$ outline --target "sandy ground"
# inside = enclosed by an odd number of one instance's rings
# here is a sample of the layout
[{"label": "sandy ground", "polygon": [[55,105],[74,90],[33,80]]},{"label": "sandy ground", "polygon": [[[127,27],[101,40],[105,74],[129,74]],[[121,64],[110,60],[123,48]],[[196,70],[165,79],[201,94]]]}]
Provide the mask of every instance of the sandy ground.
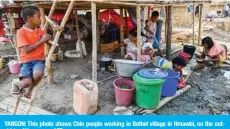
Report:
[{"label": "sandy ground", "polygon": [[[225,71],[230,71],[230,70],[226,69],[225,70],[221,69],[213,70],[204,69],[204,70],[198,72],[194,72],[191,76],[188,81],[193,87],[189,91],[170,102],[155,113],[160,114],[212,114],[212,110],[216,109],[224,113],[229,114],[230,112],[230,81],[224,75]],[[55,84],[48,85],[46,77],[44,80],[44,82],[41,86],[35,102],[35,105],[42,108],[54,113],[61,114],[75,114],[73,110],[73,85],[76,80],[70,78],[70,76],[75,74],[80,76],[78,80],[84,78],[91,79],[91,63],[90,65],[91,58],[90,57],[83,59],[66,59],[61,62],[57,62],[53,63],[54,71],[54,76]],[[117,106],[115,102],[115,96],[113,84],[113,79],[107,81],[102,84],[98,84],[99,90],[99,97],[98,112],[95,114],[112,114],[112,110]],[[0,101],[7,97],[12,96],[10,95],[11,83],[12,79],[17,77],[17,75],[8,75],[10,76],[0,78]],[[0,52],[4,55],[11,54],[15,53],[13,49],[9,46],[0,46]],[[98,73],[98,80],[100,80],[114,75],[114,73]],[[209,33],[205,33],[205,35],[211,35],[210,31]],[[202,90],[198,89],[198,84],[199,85]],[[223,39],[217,36],[218,40]],[[227,43],[226,40],[222,42]]]}]

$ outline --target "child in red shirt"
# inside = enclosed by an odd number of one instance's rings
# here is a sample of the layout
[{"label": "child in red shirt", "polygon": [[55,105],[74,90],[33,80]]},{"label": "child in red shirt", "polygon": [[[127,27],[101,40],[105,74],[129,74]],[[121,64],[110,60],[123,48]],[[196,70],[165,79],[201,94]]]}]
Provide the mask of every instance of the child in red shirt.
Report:
[{"label": "child in red shirt", "polygon": [[41,23],[40,14],[40,10],[35,6],[27,6],[22,9],[22,15],[24,22],[25,20],[25,25],[17,31],[17,43],[20,50],[20,75],[19,79],[14,79],[12,83],[12,87],[11,92],[14,95],[25,95],[25,97],[30,98],[32,89],[41,79],[43,77],[45,65],[44,47],[44,43],[48,41],[51,37],[51,36],[47,34],[46,35],[44,31],[36,27],[39,27]]}]

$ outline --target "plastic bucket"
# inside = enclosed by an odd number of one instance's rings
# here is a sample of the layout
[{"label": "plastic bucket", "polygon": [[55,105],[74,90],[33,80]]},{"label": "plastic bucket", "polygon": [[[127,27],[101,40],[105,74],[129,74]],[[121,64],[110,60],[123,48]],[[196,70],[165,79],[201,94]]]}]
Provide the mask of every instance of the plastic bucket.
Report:
[{"label": "plastic bucket", "polygon": [[16,61],[10,61],[8,64],[10,73],[14,74],[18,74],[19,72],[19,63]]},{"label": "plastic bucket", "polygon": [[[123,78],[116,78],[118,79],[114,80],[113,84],[115,89],[115,93],[116,103],[120,106],[129,106],[131,104],[133,96],[134,90],[135,90],[134,83],[132,80]],[[128,87],[128,89],[124,89],[120,87],[120,86],[124,85]]]},{"label": "plastic bucket", "polygon": [[161,95],[162,96],[168,97],[173,96],[175,95],[177,90],[177,86],[179,79],[180,74],[179,73],[172,70],[167,70],[166,73],[167,71],[168,75],[169,76],[165,77],[165,82],[163,83]]},{"label": "plastic bucket", "polygon": [[187,63],[190,59],[190,57],[192,56],[187,53],[180,51],[178,54],[178,56],[180,56],[184,58]]},{"label": "plastic bucket", "polygon": [[133,77],[135,83],[136,93],[136,102],[138,106],[142,108],[151,109],[156,108],[159,104],[161,96],[162,84],[163,86],[164,80],[162,79],[147,79],[140,76],[136,73]]},{"label": "plastic bucket", "polygon": [[193,56],[196,50],[196,47],[194,46],[184,45],[183,50],[183,52],[190,54],[191,58],[190,56],[190,60]]}]

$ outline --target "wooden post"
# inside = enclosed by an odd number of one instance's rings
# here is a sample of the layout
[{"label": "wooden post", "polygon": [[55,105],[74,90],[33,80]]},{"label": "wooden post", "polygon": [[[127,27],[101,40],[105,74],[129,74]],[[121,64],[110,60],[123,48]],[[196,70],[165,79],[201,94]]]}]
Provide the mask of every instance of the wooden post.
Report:
[{"label": "wooden post", "polygon": [[200,45],[201,35],[202,31],[201,33],[202,23],[202,16],[203,4],[200,5],[199,14],[199,26],[198,39],[198,45]]},{"label": "wooden post", "polygon": [[165,26],[164,33],[164,37],[166,43],[167,41],[167,22],[168,12],[168,8],[169,7],[165,6],[165,17],[164,20],[165,24],[164,28]]},{"label": "wooden post", "polygon": [[[123,8],[120,8],[120,42],[123,42],[124,40],[124,23],[123,12]],[[123,58],[124,54],[124,48],[122,45],[121,50],[121,55]]]},{"label": "wooden post", "polygon": [[193,47],[195,44],[195,3],[193,3],[193,15],[192,13],[193,19]]},{"label": "wooden post", "polygon": [[96,20],[97,26],[96,30],[97,28],[97,51],[100,51],[100,36],[101,30],[100,32],[101,28],[100,30],[101,26],[100,22],[99,24],[100,14],[100,10],[98,9],[96,10],[97,18],[96,16],[97,22]]},{"label": "wooden post", "polygon": [[[54,1],[51,8],[49,13],[48,18],[51,18],[54,12],[55,8],[57,4],[57,1],[55,0]],[[45,56],[49,56],[48,55],[50,49],[50,46],[46,44],[45,45]],[[48,22],[45,22],[43,26],[42,25],[42,30],[46,32],[47,32],[48,26]],[[43,8],[41,11],[40,9],[42,20],[44,18],[45,21],[45,13]],[[55,33],[54,31],[53,33]]]},{"label": "wooden post", "polygon": [[167,35],[166,50],[166,58],[169,60],[171,60],[171,50],[172,36],[172,6],[168,6],[168,10],[167,13],[168,11],[167,18]]},{"label": "wooden post", "polygon": [[8,16],[9,17],[9,21],[10,29],[12,36],[13,44],[15,48],[17,54],[17,58],[19,62],[20,60],[20,51],[17,44],[16,37],[15,21],[14,18],[13,13],[10,12]]},{"label": "wooden post", "polygon": [[128,14],[127,9],[125,9],[125,16],[126,28],[125,33],[127,37],[128,34],[128,27],[127,14],[127,12]]},{"label": "wooden post", "polygon": [[[60,27],[63,28],[66,23],[66,21],[67,21],[70,14],[72,10],[74,4],[74,0],[71,0],[70,4],[67,10],[61,23]],[[47,69],[50,69],[51,67],[51,56],[52,56],[54,51],[56,47],[56,45],[52,45],[52,46],[49,52],[48,57],[46,61],[46,65]],[[56,34],[53,42],[55,43],[53,44],[57,44],[57,43],[61,34],[60,30],[59,32],[58,30]]]},{"label": "wooden post", "polygon": [[[78,22],[78,17],[77,10],[75,10],[75,16],[76,28],[78,40],[79,41],[81,42],[77,42],[76,45],[78,45],[79,45],[80,51],[81,58],[82,56],[83,58],[82,51],[83,53],[81,41],[81,36]],[[79,51],[77,48],[76,46],[77,51]],[[80,44],[78,44],[78,43],[79,43]]]},{"label": "wooden post", "polygon": [[92,20],[92,43],[93,43],[92,47],[93,45],[92,49],[93,47],[92,52],[92,80],[95,82],[97,82],[97,36],[96,32],[97,34],[96,26],[97,26],[95,21],[97,20],[96,17],[96,4],[95,2],[91,2],[91,6]]},{"label": "wooden post", "polygon": [[148,15],[147,20],[151,19],[150,18],[150,6],[148,6]]},{"label": "wooden post", "polygon": [[141,61],[141,46],[142,42],[141,37],[141,20],[140,16],[141,18],[140,13],[140,7],[139,3],[136,7],[137,21],[137,60],[140,61]]},{"label": "wooden post", "polygon": [[40,9],[41,19],[41,27],[42,29],[45,24],[45,13],[44,8],[38,8]]}]

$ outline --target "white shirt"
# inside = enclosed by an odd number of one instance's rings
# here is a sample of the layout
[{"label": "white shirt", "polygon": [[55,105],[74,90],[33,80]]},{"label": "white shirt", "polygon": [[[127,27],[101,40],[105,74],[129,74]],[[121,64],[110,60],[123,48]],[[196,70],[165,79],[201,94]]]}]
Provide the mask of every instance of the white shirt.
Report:
[{"label": "white shirt", "polygon": [[147,36],[152,37],[155,35],[157,29],[157,25],[155,21],[154,23],[151,19],[150,22],[149,20],[147,24],[149,31],[150,29],[153,33],[154,31],[154,35],[153,35],[148,32],[147,31]]},{"label": "white shirt", "polygon": [[142,49],[144,49],[148,48],[148,47],[153,49],[152,43],[148,42],[147,42],[142,45]]},{"label": "white shirt", "polygon": [[[127,39],[124,39],[124,43],[127,45],[126,48],[127,53],[132,53],[137,54],[137,48],[136,44],[132,43],[134,42],[131,42],[129,38],[125,38]],[[147,38],[142,36],[142,41],[141,46],[147,39]]]}]

